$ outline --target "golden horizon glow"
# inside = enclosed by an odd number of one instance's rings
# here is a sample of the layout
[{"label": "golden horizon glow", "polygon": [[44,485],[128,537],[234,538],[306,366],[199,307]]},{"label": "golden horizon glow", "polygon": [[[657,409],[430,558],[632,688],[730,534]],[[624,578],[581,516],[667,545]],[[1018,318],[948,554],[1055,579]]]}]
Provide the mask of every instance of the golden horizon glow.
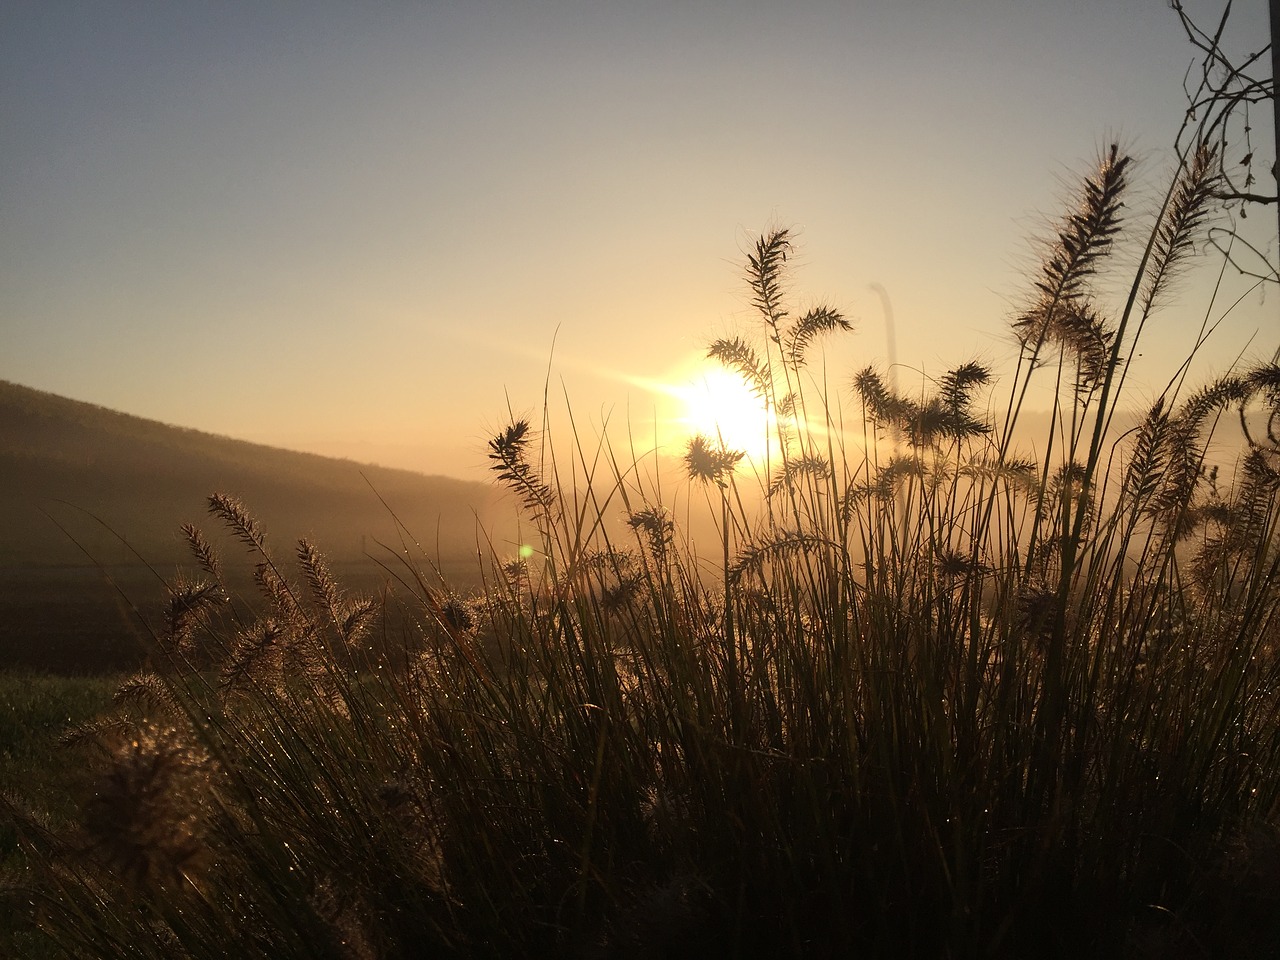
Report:
[{"label": "golden horizon glow", "polygon": [[[931,0],[929,17],[892,3],[783,6],[604,4],[589,18],[570,4],[438,4],[326,5],[304,19],[269,3],[236,15],[190,0],[158,5],[16,4],[3,32],[8,160],[0,174],[8,273],[0,288],[4,380],[158,421],[262,443],[471,480],[486,476],[485,424],[566,394],[579,414],[601,410],[620,440],[679,457],[693,418],[683,395],[710,338],[765,333],[743,276],[744,255],[759,234],[784,226],[796,234],[782,297],[794,315],[823,302],[857,323],[854,336],[826,337],[806,374],[847,393],[849,377],[870,362],[936,373],[978,356],[1007,378],[1017,359],[1007,321],[1033,289],[1039,247],[1027,243],[1060,216],[1053,184],[1075,184],[1103,130],[1129,129],[1142,136],[1142,190],[1159,190],[1186,107],[1183,82],[1189,50],[1178,20],[1120,3],[1104,21],[1079,4],[986,5],[1001,24],[1000,43],[970,6]],[[1247,275],[1218,274],[1208,255],[1163,310],[1126,379],[1127,402],[1144,403],[1180,369],[1212,303],[1216,332],[1197,352],[1189,384],[1229,370],[1242,348],[1269,359],[1276,312]],[[743,97],[743,64],[780,59],[797,66],[787,84],[757,84]],[[1265,3],[1232,14],[1232,46],[1267,33]],[[975,101],[1021,132],[993,155],[985,127],[972,121]],[[1274,217],[1240,221],[1256,251],[1274,249]],[[1104,312],[1115,312],[1128,267],[1122,257],[1104,290]],[[808,435],[841,432],[810,393]],[[942,144],[950,157],[945,178],[926,175]],[[1006,80],[1029,57],[1038,67],[1025,85]],[[744,442],[722,423],[726,443],[764,447],[755,427]]]}]

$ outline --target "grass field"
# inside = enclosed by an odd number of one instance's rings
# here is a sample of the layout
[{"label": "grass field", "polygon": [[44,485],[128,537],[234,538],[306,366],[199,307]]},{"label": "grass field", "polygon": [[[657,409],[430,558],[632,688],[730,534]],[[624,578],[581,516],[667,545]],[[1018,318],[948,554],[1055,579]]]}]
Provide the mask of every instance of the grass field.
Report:
[{"label": "grass field", "polygon": [[[6,804],[4,914],[29,956],[128,958],[882,957],[887,958],[1274,957],[1280,929],[1280,353],[1193,385],[1179,368],[1125,430],[1127,374],[1216,208],[1223,170],[1212,137],[1188,145],[1152,222],[1129,222],[1133,160],[1115,145],[1103,151],[1053,232],[1008,331],[1019,360],[1005,379],[969,360],[904,393],[875,365],[847,371],[838,387],[813,372],[819,343],[851,332],[838,309],[791,295],[789,232],[763,233],[743,265],[757,330],[710,343],[708,353],[747,385],[770,414],[755,481],[744,453],[715,436],[692,436],[681,459],[684,502],[701,504],[715,535],[696,540],[654,483],[650,463],[627,462],[608,443],[514,419],[488,442],[494,477],[519,503],[525,528],[518,555],[485,557],[476,591],[459,590],[412,549],[389,558],[376,588],[343,580],[306,538],[282,549],[237,498],[209,497],[210,529],[183,527],[191,563],[169,583],[144,636],[145,662],[118,682],[9,676],[6,783],[28,799]],[[48,752],[58,728],[99,708],[115,685],[111,708],[65,752]],[[1052,398],[1043,434],[1024,449],[1019,424],[1032,389]],[[1241,455],[1234,463],[1213,464],[1214,437],[1231,431]],[[1128,230],[1140,256],[1116,258]]]},{"label": "grass field", "polygon": [[[60,761],[59,739],[71,729],[92,719],[107,710],[122,678],[118,675],[67,677],[3,670],[0,674],[0,791],[22,796],[56,817],[65,818],[73,812],[69,800],[77,769]],[[12,836],[4,851],[7,856],[12,852]]]}]

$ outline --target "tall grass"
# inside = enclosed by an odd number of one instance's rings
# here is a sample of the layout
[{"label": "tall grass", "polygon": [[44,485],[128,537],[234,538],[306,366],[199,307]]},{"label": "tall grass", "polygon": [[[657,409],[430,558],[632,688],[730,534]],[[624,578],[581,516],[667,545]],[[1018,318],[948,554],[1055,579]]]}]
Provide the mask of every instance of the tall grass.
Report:
[{"label": "tall grass", "polygon": [[[1154,223],[1119,314],[1108,316],[1093,294],[1121,233],[1132,162],[1116,147],[1104,152],[1049,242],[1026,307],[1011,324],[1020,362],[1003,385],[980,362],[961,363],[917,396],[895,391],[874,367],[848,372],[848,390],[824,388],[806,364],[820,338],[846,335],[850,325],[830,306],[793,312],[787,286],[788,232],[762,235],[745,263],[760,335],[715,341],[709,353],[743,376],[771,408],[774,446],[757,491],[745,480],[744,457],[713,438],[694,437],[683,460],[690,485],[705,487],[719,536],[713,556],[701,559],[660,498],[606,445],[558,450],[521,420],[490,441],[495,477],[516,494],[538,547],[529,559],[491,559],[483,595],[456,597],[406,541],[387,557],[388,592],[377,599],[348,597],[305,540],[286,563],[241,503],[215,495],[209,511],[254,567],[258,598],[229,596],[217,545],[188,527],[194,572],[171,586],[169,618],[144,671],[120,688],[118,711],[71,737],[94,776],[77,829],[54,832],[10,803],[30,868],[9,880],[9,900],[54,952],[76,957],[951,956],[1263,956],[1274,947],[1280,882],[1270,865],[1280,850],[1280,366],[1258,364],[1188,392],[1179,370],[1133,429],[1118,430],[1130,363],[1211,210],[1217,158],[1207,145],[1189,152]],[[1054,412],[1035,459],[1023,452],[1019,423],[1035,383],[1049,383]],[[1246,435],[1235,470],[1208,469],[1206,452],[1219,418],[1238,412]]]}]

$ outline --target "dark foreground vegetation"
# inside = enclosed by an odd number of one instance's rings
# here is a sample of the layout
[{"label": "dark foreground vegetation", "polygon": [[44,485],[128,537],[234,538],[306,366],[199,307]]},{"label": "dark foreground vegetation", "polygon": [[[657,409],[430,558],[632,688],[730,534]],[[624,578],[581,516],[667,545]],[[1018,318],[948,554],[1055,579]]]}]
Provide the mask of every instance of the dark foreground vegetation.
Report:
[{"label": "dark foreground vegetation", "polygon": [[[835,309],[788,313],[786,231],[761,236],[746,264],[761,337],[716,341],[710,352],[749,381],[774,410],[775,452],[757,501],[741,490],[742,455],[702,436],[690,442],[684,466],[721,525],[714,554],[700,559],[640,472],[603,449],[578,456],[590,486],[557,482],[566,461],[541,457],[529,424],[514,422],[489,444],[497,476],[520,497],[537,549],[525,560],[494,557],[483,593],[461,597],[409,550],[387,565],[394,592],[378,599],[346,593],[309,541],[279,554],[238,500],[211,497],[210,514],[254,570],[255,608],[228,586],[217,542],[190,526],[191,573],[175,582],[145,670],[120,685],[115,710],[70,731],[67,759],[92,771],[78,815],[50,820],[18,796],[7,805],[15,838],[5,900],[12,949],[78,957],[1084,957],[1273,957],[1280,933],[1280,365],[1263,361],[1191,390],[1177,372],[1134,431],[1111,430],[1130,361],[1216,204],[1222,168],[1211,140],[1190,144],[1157,220],[1123,305],[1110,314],[1092,292],[1120,237],[1132,163],[1119,149],[1105,150],[1051,241],[1014,329],[1022,362],[997,392],[980,363],[957,365],[923,395],[898,394],[873,367],[852,374],[853,401],[816,387],[805,363],[819,339],[848,329]],[[1055,416],[1034,460],[1012,438],[1031,381],[1055,383]],[[1213,470],[1205,456],[1214,431],[1247,430],[1239,463]],[[980,400],[1002,397],[990,418]]]}]

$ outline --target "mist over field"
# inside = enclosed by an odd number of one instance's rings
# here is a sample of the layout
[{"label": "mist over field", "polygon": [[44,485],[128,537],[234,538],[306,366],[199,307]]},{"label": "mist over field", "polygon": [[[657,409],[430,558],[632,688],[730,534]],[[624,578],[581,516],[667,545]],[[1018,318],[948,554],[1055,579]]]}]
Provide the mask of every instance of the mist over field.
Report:
[{"label": "mist over field", "polygon": [[500,508],[498,491],[490,484],[429,476],[273,448],[150,421],[0,381],[0,598],[7,615],[0,619],[0,664],[85,673],[136,665],[145,655],[148,627],[130,607],[136,604],[154,626],[165,590],[163,582],[191,561],[179,528],[186,522],[210,528],[205,499],[215,492],[241,497],[272,533],[286,556],[297,538],[308,537],[361,589],[377,590],[390,577],[380,566],[408,547],[420,564],[434,565],[461,590],[479,586],[480,556],[490,550],[515,552],[511,511]]},{"label": "mist over field", "polygon": [[[167,591],[163,580],[191,567],[191,559],[179,528],[186,522],[212,529],[205,502],[211,493],[229,493],[242,498],[285,554],[301,536],[317,544],[352,590],[380,592],[397,579],[396,556],[412,555],[418,563],[440,574],[440,583],[464,594],[481,588],[484,572],[493,560],[517,556],[521,543],[513,498],[490,482],[470,482],[283,450],[147,420],[0,381],[0,602],[8,614],[0,622],[0,666],[82,673],[124,669],[142,662]],[[702,497],[687,487],[678,457],[649,463],[679,509],[683,537],[706,548],[718,538]],[[1223,431],[1210,451],[1205,465],[1230,470],[1244,444],[1238,432]],[[1034,455],[1038,438],[1047,436],[1048,415],[1027,414],[1020,424],[1017,443]],[[625,510],[619,502],[602,519],[617,537],[624,526]],[[1139,416],[1121,414],[1112,431],[1117,438],[1137,425]],[[741,491],[748,504],[758,501],[761,478]],[[1263,430],[1262,414],[1249,415],[1255,431]],[[765,465],[744,464],[744,480]],[[238,574],[241,587],[248,585],[249,566]]]}]

